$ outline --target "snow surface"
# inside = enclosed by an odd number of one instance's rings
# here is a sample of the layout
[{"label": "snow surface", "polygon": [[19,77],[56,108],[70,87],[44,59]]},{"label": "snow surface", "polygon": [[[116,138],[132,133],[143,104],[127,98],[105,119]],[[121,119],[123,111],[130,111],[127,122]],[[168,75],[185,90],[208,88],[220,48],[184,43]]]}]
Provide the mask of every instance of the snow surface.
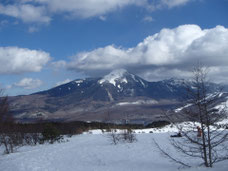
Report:
[{"label": "snow surface", "polygon": [[83,83],[84,80],[77,80],[74,82],[78,84]]},{"label": "snow surface", "polygon": [[124,77],[124,74],[128,72],[124,69],[118,69],[113,71],[109,74],[107,75],[105,75],[101,80],[97,81],[101,84],[104,84],[102,83],[107,82],[113,84],[115,86],[116,86],[116,82],[117,80],[121,83],[128,83],[127,79]]},{"label": "snow surface", "polygon": [[[220,113],[223,109],[224,110],[228,111],[228,97],[226,97],[227,100],[212,108],[219,110]],[[215,98],[217,95],[219,99],[224,93],[220,93],[216,92],[217,93],[209,94],[208,95],[206,98],[206,99],[210,99],[208,100]],[[192,104],[188,104],[184,106],[176,109],[175,110],[176,113],[181,111],[182,110],[191,106],[192,106]]]},{"label": "snow surface", "polygon": [[226,118],[221,121],[217,122],[217,124],[222,125],[220,126],[227,125],[228,127],[228,118]]},{"label": "snow surface", "polygon": [[228,100],[224,101],[226,102],[223,102],[220,104],[214,107],[216,109],[220,111],[220,113],[223,109],[224,110],[228,111]]},{"label": "snow surface", "polygon": [[[101,130],[92,130],[86,133],[68,138],[70,140],[64,143],[48,144],[33,146],[26,146],[19,148],[17,152],[7,155],[0,155],[0,170],[5,171],[149,171],[153,170],[160,171],[175,171],[179,170],[190,171],[204,171],[208,170],[213,171],[227,171],[228,161],[226,161],[216,164],[211,170],[203,167],[196,167],[196,165],[200,162],[199,159],[184,158],[177,153],[170,144],[170,136],[176,129],[172,129],[168,126],[161,129],[155,129],[137,130],[136,133],[137,141],[133,143],[120,143],[116,145],[113,145],[110,140],[107,133],[103,134]],[[180,166],[161,155],[160,151],[154,146],[154,140],[165,150],[175,157],[178,158],[195,166],[195,167],[188,169],[184,168],[180,169]],[[148,133],[152,131],[155,132],[164,132],[162,133]],[[169,130],[172,133],[168,133]]]},{"label": "snow surface", "polygon": [[192,106],[192,104],[188,104],[184,106],[176,109],[175,110],[176,113],[181,111],[182,110],[191,106]]},{"label": "snow surface", "polygon": [[157,104],[159,103],[155,100],[136,100],[138,101],[128,102],[123,102],[117,103],[118,106],[131,105],[140,105],[147,104],[145,105],[153,104]]},{"label": "snow surface", "polygon": [[140,83],[142,84],[145,89],[146,87],[146,86],[142,80],[140,78]]}]

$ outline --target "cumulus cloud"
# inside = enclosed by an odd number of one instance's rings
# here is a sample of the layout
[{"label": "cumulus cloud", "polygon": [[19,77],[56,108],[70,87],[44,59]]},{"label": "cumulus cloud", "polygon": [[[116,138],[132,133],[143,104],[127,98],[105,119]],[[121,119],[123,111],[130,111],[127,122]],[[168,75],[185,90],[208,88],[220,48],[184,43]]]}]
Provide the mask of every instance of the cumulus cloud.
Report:
[{"label": "cumulus cloud", "polygon": [[13,83],[13,87],[20,87],[26,89],[34,89],[39,87],[43,84],[41,80],[37,79],[29,78],[24,78],[18,82],[14,84]]},{"label": "cumulus cloud", "polygon": [[139,0],[141,1],[135,0],[95,0],[97,1],[91,0],[36,0],[20,0],[7,5],[0,4],[0,14],[1,14],[17,18],[22,20],[22,21],[27,23],[30,22],[49,23],[51,20],[51,16],[55,14],[61,14],[68,15],[73,17],[86,18],[93,17],[97,16],[104,19],[103,15],[129,5],[144,6],[147,2],[147,0]]},{"label": "cumulus cloud", "polygon": [[30,22],[49,23],[51,21],[51,17],[56,14],[61,14],[66,15],[71,17],[82,18],[98,17],[102,20],[106,19],[105,15],[109,13],[128,6],[132,5],[154,10],[166,8],[171,8],[185,4],[192,0],[163,0],[159,1],[141,0],[19,0],[12,3],[3,5],[3,3],[0,3],[0,14],[1,14],[17,18],[22,20],[22,21],[27,23]]},{"label": "cumulus cloud", "polygon": [[[146,38],[135,47],[125,49],[121,47],[117,47],[112,45],[96,49],[92,51],[79,53],[74,56],[72,61],[67,65],[69,69],[73,69],[86,72],[91,75],[96,73],[96,71],[105,71],[117,68],[125,68],[142,74],[149,70],[151,74],[150,78],[155,77],[159,77],[159,75],[164,74],[172,76],[188,75],[187,69],[188,70],[199,61],[210,67],[219,67],[228,65],[228,29],[221,26],[209,29],[202,29],[196,25],[182,25],[178,27],[171,29],[166,28],[157,33]],[[148,79],[149,75],[147,75]]]},{"label": "cumulus cloud", "polygon": [[0,63],[1,65],[0,70],[0,74],[18,74],[28,72],[40,72],[43,67],[51,58],[49,54],[49,53],[39,50],[32,50],[24,48],[14,47],[0,47]]},{"label": "cumulus cloud", "polygon": [[144,0],[139,0],[141,1],[135,0],[95,0],[97,1],[91,0],[63,0],[65,1],[59,0],[35,0],[40,3],[47,6],[51,12],[55,13],[60,12],[67,12],[71,14],[72,15],[80,17],[85,18],[96,16],[100,16],[107,13],[124,7],[128,5],[143,5],[148,1]]},{"label": "cumulus cloud", "polygon": [[46,8],[43,6],[36,6],[29,4],[21,4],[5,5],[5,6],[0,4],[0,14],[2,14],[20,19],[24,22],[34,22],[49,23],[51,19],[46,13]]}]

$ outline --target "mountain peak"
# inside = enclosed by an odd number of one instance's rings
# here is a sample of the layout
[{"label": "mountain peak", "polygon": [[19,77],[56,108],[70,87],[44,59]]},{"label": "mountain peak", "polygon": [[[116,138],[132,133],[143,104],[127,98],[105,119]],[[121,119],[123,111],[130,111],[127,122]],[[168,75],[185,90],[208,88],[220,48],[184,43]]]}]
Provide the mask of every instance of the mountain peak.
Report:
[{"label": "mountain peak", "polygon": [[116,86],[116,82],[117,80],[122,83],[127,83],[127,80],[125,76],[128,74],[127,70],[123,69],[117,69],[115,70],[114,70],[110,73],[106,75],[100,80],[98,82],[101,84],[105,82],[107,82],[113,84],[115,86]]}]

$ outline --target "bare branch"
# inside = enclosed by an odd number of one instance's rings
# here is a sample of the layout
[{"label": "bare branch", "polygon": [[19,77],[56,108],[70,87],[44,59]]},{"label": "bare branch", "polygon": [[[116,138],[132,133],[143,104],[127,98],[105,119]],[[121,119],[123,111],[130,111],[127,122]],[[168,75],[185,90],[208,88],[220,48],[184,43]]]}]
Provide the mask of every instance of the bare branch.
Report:
[{"label": "bare branch", "polygon": [[168,153],[163,150],[153,138],[153,141],[155,145],[165,157],[176,163],[183,165],[182,166],[190,168],[192,166],[190,166],[187,164],[186,164],[183,162],[177,159],[176,159],[173,157]]}]

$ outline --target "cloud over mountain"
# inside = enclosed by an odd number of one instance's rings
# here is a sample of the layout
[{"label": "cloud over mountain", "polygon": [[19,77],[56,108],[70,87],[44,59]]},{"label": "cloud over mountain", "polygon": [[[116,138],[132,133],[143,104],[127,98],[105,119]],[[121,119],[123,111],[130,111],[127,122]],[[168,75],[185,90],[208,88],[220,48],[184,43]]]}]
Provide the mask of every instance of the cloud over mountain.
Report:
[{"label": "cloud over mountain", "polygon": [[18,82],[14,84],[13,83],[13,87],[20,87],[26,89],[34,89],[40,87],[43,83],[42,81],[38,79],[28,78],[24,78]]},{"label": "cloud over mountain", "polygon": [[202,29],[197,25],[183,25],[172,29],[164,28],[159,32],[146,38],[136,46],[131,48],[127,48],[117,47],[113,45],[110,45],[86,52],[79,53],[72,57],[74,59],[68,64],[68,68],[86,72],[86,73],[93,74],[97,71],[111,70],[117,68],[125,68],[143,73],[144,74],[148,71],[153,71],[156,75],[152,75],[154,78],[160,75],[160,73],[167,73],[166,76],[176,76],[176,73],[188,75],[187,69],[188,70],[199,61],[212,68],[216,71],[221,70],[221,66],[225,68],[228,64],[228,29],[221,26],[216,26],[215,28],[207,29]]}]

